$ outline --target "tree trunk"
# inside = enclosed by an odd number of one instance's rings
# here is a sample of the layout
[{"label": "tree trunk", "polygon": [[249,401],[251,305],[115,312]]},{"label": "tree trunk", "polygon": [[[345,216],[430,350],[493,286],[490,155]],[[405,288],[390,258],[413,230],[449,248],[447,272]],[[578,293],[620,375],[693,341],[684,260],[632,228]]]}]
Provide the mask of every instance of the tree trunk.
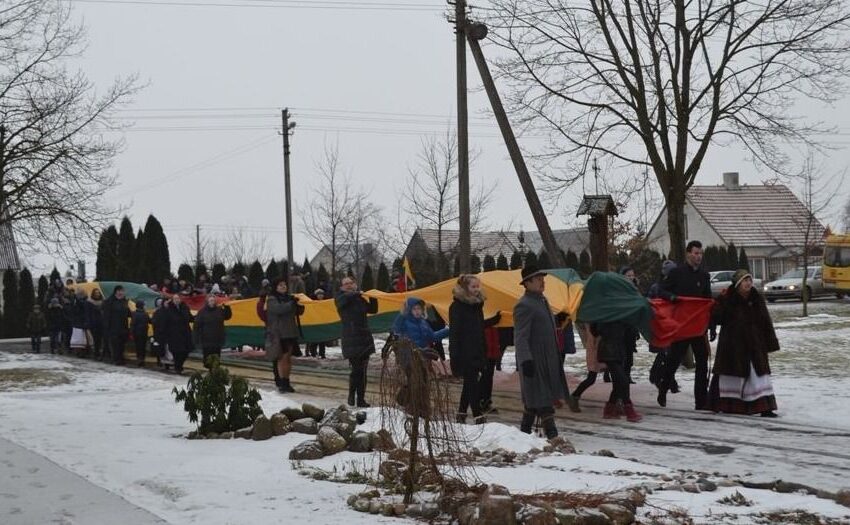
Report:
[{"label": "tree trunk", "polygon": [[670,244],[669,256],[673,261],[680,262],[684,260],[686,240],[684,207],[685,201],[684,194],[686,190],[678,191],[678,188],[674,188],[666,194],[667,218],[667,225],[669,234]]}]

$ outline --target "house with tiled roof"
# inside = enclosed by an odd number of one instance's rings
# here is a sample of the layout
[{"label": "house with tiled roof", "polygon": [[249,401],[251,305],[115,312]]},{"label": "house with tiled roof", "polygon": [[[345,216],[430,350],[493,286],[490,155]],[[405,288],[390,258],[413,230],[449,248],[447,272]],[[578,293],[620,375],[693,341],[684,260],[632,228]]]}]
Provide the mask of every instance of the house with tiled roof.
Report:
[{"label": "house with tiled roof", "polygon": [[[524,232],[520,231],[493,231],[491,232],[471,232],[470,241],[471,253],[483,260],[488,255],[497,258],[502,254],[509,259],[515,251],[525,252],[532,251],[539,254],[543,249],[543,243],[539,232],[535,231]],[[459,230],[442,230],[441,234],[435,229],[417,228],[409,242],[404,255],[412,258],[415,254],[421,257],[427,254],[434,257],[441,252],[452,258],[458,251],[459,237]],[[558,245],[565,252],[571,250],[577,254],[589,246],[589,231],[585,228],[554,230],[553,234]]]},{"label": "house with tiled roof", "polygon": [[[787,186],[779,184],[757,185],[740,185],[738,173],[724,173],[722,185],[692,186],[687,192],[684,210],[685,216],[685,236],[687,240],[700,240],[704,246],[718,246],[727,247],[730,243],[746,251],[754,277],[769,280],[801,264],[801,255],[806,244],[806,226],[809,216],[806,206]],[[669,253],[670,241],[667,229],[667,212],[664,208],[648,233],[649,245],[660,253]],[[821,253],[825,228],[816,218],[812,224],[808,239],[816,257]]]}]

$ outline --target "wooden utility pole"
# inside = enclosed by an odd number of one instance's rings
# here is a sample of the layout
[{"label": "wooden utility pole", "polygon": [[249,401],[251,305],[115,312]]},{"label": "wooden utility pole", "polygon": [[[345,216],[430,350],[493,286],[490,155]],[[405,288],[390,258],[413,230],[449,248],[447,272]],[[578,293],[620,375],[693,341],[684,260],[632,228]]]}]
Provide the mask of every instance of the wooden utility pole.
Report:
[{"label": "wooden utility pole", "polygon": [[290,129],[295,128],[295,122],[290,123],[288,108],[282,109],[282,125],[283,147],[284,166],[285,188],[286,237],[287,255],[287,260],[290,265],[293,263],[293,246],[291,198],[290,167],[290,147],[289,143]]},{"label": "wooden utility pole", "polygon": [[557,244],[519,147],[482,51],[478,41],[486,36],[487,27],[479,22],[468,25],[466,34],[470,47],[503,137],[527,201],[549,258],[555,267],[564,267],[566,263]]},{"label": "wooden utility pole", "polygon": [[471,233],[469,183],[469,157],[466,59],[466,0],[455,0],[456,63],[457,71],[458,163],[459,205],[459,243],[458,250],[459,264],[461,273],[468,273],[470,269],[471,245]]},{"label": "wooden utility pole", "polygon": [[198,276],[198,271],[200,267],[201,263],[201,258],[200,235],[200,227],[199,223],[196,227],[196,265],[195,269],[196,279]]}]

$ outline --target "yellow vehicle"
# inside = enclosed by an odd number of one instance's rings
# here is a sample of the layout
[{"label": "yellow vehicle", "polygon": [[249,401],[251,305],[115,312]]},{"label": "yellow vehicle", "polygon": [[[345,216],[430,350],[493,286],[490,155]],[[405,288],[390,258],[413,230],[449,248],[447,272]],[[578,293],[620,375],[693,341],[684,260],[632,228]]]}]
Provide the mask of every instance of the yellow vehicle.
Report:
[{"label": "yellow vehicle", "polygon": [[833,290],[840,297],[850,293],[850,234],[844,235],[830,235],[826,241],[822,269],[824,290]]}]

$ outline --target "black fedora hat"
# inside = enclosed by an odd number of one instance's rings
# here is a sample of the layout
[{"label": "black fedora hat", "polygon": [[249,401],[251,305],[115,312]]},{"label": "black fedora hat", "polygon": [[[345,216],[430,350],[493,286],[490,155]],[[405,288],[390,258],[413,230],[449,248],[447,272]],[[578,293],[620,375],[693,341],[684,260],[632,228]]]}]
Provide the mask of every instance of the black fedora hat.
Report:
[{"label": "black fedora hat", "polygon": [[539,276],[543,276],[548,275],[546,272],[539,269],[534,265],[530,265],[523,268],[521,272],[522,280],[520,283],[522,285],[528,280],[534,277]]}]

